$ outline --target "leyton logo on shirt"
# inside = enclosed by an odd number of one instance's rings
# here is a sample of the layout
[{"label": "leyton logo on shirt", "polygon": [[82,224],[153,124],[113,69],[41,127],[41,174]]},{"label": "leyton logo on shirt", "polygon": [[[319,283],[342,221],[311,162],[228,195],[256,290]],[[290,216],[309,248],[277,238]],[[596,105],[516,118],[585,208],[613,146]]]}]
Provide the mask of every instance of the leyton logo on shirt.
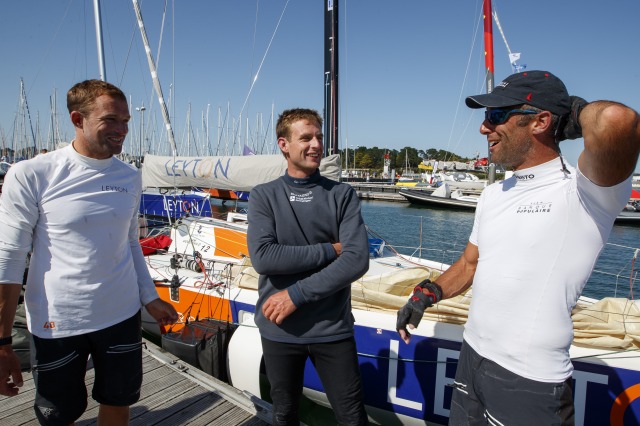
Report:
[{"label": "leyton logo on shirt", "polygon": [[517,213],[550,213],[552,204],[552,202],[534,202],[530,204],[519,205],[517,209]]},{"label": "leyton logo on shirt", "polygon": [[289,198],[290,202],[300,202],[304,203],[311,202],[313,199],[313,194],[310,190],[309,192],[303,194],[299,194],[291,193]]}]

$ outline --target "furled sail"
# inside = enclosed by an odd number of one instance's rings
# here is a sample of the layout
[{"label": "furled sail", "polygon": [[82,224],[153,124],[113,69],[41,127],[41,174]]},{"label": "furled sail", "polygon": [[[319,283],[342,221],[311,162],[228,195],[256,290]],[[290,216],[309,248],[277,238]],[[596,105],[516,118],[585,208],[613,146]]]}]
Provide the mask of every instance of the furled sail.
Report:
[{"label": "furled sail", "polygon": [[[159,156],[146,154],[142,168],[142,187],[177,188],[191,187],[206,188],[213,188],[240,191],[249,191],[255,186],[275,179],[284,174],[287,166],[285,158],[281,155],[220,156],[190,157]],[[328,179],[339,180],[341,171],[339,155],[335,154],[322,159],[319,172]]]}]

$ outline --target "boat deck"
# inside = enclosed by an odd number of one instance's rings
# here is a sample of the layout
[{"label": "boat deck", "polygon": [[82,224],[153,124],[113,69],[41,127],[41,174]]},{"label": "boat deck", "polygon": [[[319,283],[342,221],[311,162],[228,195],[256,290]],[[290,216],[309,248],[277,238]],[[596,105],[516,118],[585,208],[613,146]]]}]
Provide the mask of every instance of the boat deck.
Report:
[{"label": "boat deck", "polygon": [[[245,394],[230,386],[179,361],[145,339],[145,347],[143,351],[143,363],[144,375],[140,400],[130,408],[130,425],[210,425],[208,424],[255,426],[270,425],[271,409],[270,405],[253,396]],[[18,395],[10,398],[0,395],[0,424],[4,426],[16,425],[37,425],[33,405],[35,394],[34,381],[31,373],[23,373],[24,384]],[[87,409],[76,425],[81,426],[97,424],[98,404],[89,396]],[[86,381],[89,392],[94,379],[94,372],[91,367],[87,372]]]}]

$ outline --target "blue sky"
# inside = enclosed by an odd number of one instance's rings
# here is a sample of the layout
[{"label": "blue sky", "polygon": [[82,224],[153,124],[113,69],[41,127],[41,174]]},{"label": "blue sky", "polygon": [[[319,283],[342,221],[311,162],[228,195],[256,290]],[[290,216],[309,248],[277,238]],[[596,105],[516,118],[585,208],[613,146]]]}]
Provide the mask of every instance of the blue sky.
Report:
[{"label": "blue sky", "polygon": [[[274,146],[271,115],[291,107],[323,108],[323,2],[319,0],[210,0],[168,1],[162,41],[160,37],[165,1],[147,0],[139,3],[164,93],[169,105],[177,143],[203,151],[207,107],[211,150],[238,149],[241,141],[269,152]],[[481,0],[396,0],[340,0],[340,145],[401,149],[406,146],[445,149],[464,156],[486,155],[486,140],[477,132],[483,115],[464,106],[465,96],[484,92]],[[511,51],[521,53],[520,64],[530,69],[548,69],[564,80],[570,92],[590,100],[612,99],[640,110],[640,60],[638,55],[640,4],[637,0],[539,0],[535,2],[492,0]],[[0,49],[3,59],[0,69],[0,126],[5,144],[11,144],[18,114],[20,78],[24,79],[32,124],[46,140],[51,120],[50,98],[56,90],[58,115],[62,133],[72,137],[65,106],[66,91],[77,81],[99,77],[92,0],[23,0],[6,2],[0,15]],[[101,0],[107,80],[121,87],[131,100],[133,117],[128,142],[130,152],[139,146],[141,113],[134,109],[144,105],[145,136],[156,150],[167,149],[166,136],[162,136],[159,110],[133,7],[130,0]],[[495,84],[512,72],[505,44],[494,21]],[[219,129],[219,115],[241,129],[236,144]],[[566,157],[574,165],[582,146],[581,140],[561,144]],[[191,137],[186,131],[190,107]],[[261,69],[251,91],[251,81]]]}]

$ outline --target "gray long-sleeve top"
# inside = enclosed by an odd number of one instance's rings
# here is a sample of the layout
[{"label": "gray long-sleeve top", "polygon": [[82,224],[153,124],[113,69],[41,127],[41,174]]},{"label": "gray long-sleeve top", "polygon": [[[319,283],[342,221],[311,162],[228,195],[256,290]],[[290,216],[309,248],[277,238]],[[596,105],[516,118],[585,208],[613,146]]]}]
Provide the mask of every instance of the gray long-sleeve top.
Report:
[{"label": "gray long-sleeve top", "polygon": [[[360,205],[357,195],[351,186],[324,178],[317,172],[306,179],[292,178],[287,174],[271,182],[256,186],[251,193],[248,212],[248,247],[253,266],[259,274],[259,293],[255,320],[263,337],[272,341],[306,344],[335,341],[353,336],[354,320],[351,311],[350,285],[368,270],[369,260],[368,238],[360,210]],[[262,315],[262,305],[271,295],[286,289],[297,309],[279,325],[271,322]],[[338,258],[331,244],[341,242],[342,252]]]}]

